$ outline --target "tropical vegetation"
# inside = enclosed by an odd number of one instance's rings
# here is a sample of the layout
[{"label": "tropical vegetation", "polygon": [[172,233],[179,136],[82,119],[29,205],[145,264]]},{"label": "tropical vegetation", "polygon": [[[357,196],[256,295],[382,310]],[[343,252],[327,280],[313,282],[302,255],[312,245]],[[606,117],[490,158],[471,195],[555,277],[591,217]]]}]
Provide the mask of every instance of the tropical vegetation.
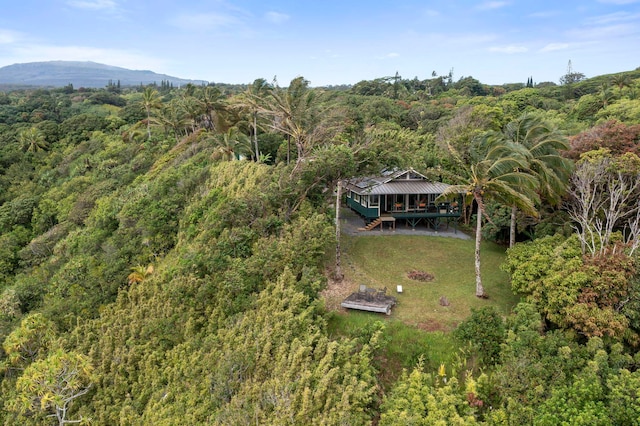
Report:
[{"label": "tropical vegetation", "polygon": [[[301,76],[285,85],[260,79],[246,85],[172,86],[25,88],[0,94],[0,422],[6,425],[79,424],[167,425],[180,424],[387,424],[578,424],[640,424],[640,157],[640,70],[605,76],[564,75],[559,81],[488,86],[470,77],[432,76],[428,79],[381,78],[348,86],[316,88]],[[341,179],[408,167],[451,185],[449,192],[465,194],[460,226],[475,239],[475,251],[455,260],[474,266],[475,283],[466,288],[474,307],[448,329],[430,332],[398,319],[331,311],[322,292],[330,285],[344,285],[340,252],[354,246],[353,237],[340,234]],[[501,248],[502,267],[482,276],[483,240]],[[491,298],[496,285],[515,296]],[[428,238],[424,243],[419,252],[429,256]]]}]

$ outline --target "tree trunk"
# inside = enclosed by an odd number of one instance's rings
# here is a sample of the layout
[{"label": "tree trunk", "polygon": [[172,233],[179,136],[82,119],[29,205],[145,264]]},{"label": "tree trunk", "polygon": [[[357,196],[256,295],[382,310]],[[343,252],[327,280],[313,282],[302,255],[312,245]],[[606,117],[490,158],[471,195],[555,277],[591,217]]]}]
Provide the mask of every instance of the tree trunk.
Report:
[{"label": "tree trunk", "polygon": [[335,217],[336,237],[336,248],[335,271],[335,280],[339,282],[343,279],[343,275],[341,269],[341,248],[340,241],[341,235],[340,212],[341,199],[342,195],[342,190],[340,181],[338,181],[336,191]]},{"label": "tree trunk", "polygon": [[480,249],[482,234],[481,236],[482,218],[482,214],[481,205],[478,206],[476,229],[475,257],[475,264],[476,286],[476,296],[482,298],[486,297],[482,283],[481,277],[480,266],[481,266],[480,259]]},{"label": "tree trunk", "polygon": [[290,135],[287,135],[287,151],[286,164],[289,165],[290,163]]},{"label": "tree trunk", "polygon": [[257,112],[253,112],[253,134],[254,140],[255,152],[256,162],[260,162],[260,157],[258,141],[257,132]]},{"label": "tree trunk", "polygon": [[516,233],[516,220],[517,208],[516,206],[512,206],[511,212],[510,225],[510,231],[509,248],[511,248],[515,245]]},{"label": "tree trunk", "polygon": [[150,111],[151,110],[147,109],[147,130],[148,140],[150,140],[151,136],[150,116]]}]

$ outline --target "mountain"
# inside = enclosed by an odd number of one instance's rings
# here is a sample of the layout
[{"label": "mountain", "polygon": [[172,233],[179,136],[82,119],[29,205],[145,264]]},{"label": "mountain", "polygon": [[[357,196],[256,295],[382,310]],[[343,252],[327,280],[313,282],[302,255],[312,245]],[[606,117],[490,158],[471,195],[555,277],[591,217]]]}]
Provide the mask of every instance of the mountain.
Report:
[{"label": "mountain", "polygon": [[159,74],[148,70],[132,70],[93,62],[67,61],[50,61],[46,62],[37,62],[14,64],[0,68],[0,85],[43,86],[63,87],[71,83],[75,87],[105,87],[111,80],[114,84],[119,81],[122,86],[128,86],[143,85],[155,83],[160,84],[163,80],[171,83],[175,86],[191,83],[199,85],[208,83],[206,81],[183,79],[163,74]]}]

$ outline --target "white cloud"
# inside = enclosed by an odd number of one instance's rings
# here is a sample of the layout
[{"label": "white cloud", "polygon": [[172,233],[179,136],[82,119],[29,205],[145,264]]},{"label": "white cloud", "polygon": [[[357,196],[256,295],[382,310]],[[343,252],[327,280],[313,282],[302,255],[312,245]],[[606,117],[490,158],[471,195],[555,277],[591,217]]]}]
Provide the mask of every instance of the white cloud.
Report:
[{"label": "white cloud", "polygon": [[632,34],[637,34],[638,29],[635,25],[629,24],[621,24],[617,25],[612,25],[597,27],[598,26],[572,30],[568,32],[569,35],[578,38],[586,40],[594,40],[605,41],[612,38],[626,37]]},{"label": "white cloud", "polygon": [[380,60],[397,58],[401,56],[399,53],[395,52],[391,52],[381,56],[375,56],[376,59]]},{"label": "white cloud", "polygon": [[427,9],[422,12],[424,16],[429,17],[436,17],[441,15],[439,11],[432,9]]},{"label": "white cloud", "polygon": [[508,45],[506,46],[498,46],[490,47],[489,50],[490,52],[510,54],[514,54],[527,52],[528,50],[525,46],[519,45]]},{"label": "white cloud", "polygon": [[14,43],[18,41],[20,37],[18,33],[10,30],[6,30],[0,29],[0,44],[10,44]]},{"label": "white cloud", "polygon": [[620,5],[624,5],[636,3],[640,0],[597,0],[601,3],[610,4]]},{"label": "white cloud", "polygon": [[477,9],[482,10],[492,10],[501,8],[506,6],[510,3],[509,2],[503,1],[489,1],[482,3],[477,6]]},{"label": "white cloud", "polygon": [[133,69],[151,69],[155,70],[165,68],[166,64],[164,60],[146,55],[139,52],[125,50],[97,48],[86,46],[57,46],[42,44],[25,44],[25,45],[14,47],[8,52],[4,52],[2,56],[2,61],[6,64],[60,60],[73,61],[90,61]]},{"label": "white cloud", "polygon": [[568,49],[570,45],[566,43],[549,43],[541,49],[540,50],[541,53],[556,51]]},{"label": "white cloud", "polygon": [[116,9],[118,5],[115,1],[111,0],[71,0],[67,2],[68,5],[82,9],[93,10],[112,10]]},{"label": "white cloud", "polygon": [[183,14],[176,17],[169,22],[173,25],[184,30],[197,31],[204,31],[217,29],[232,26],[238,24],[238,19],[231,15],[218,13],[204,13],[200,14]]},{"label": "white cloud", "polygon": [[619,22],[625,22],[632,21],[640,19],[640,14],[633,14],[625,12],[617,12],[605,15],[590,17],[586,22],[590,24],[599,25],[604,25]]},{"label": "white cloud", "polygon": [[416,32],[408,32],[404,34],[404,39],[416,44],[431,45],[434,47],[443,47],[448,49],[452,46],[465,46],[463,47],[482,45],[496,41],[498,38],[496,34],[490,33],[475,33],[453,32],[449,33],[441,32],[430,32],[421,34]]},{"label": "white cloud", "polygon": [[549,10],[545,11],[541,11],[532,13],[528,15],[531,18],[542,18],[544,19],[552,17],[557,16],[561,13],[560,12],[556,10]]},{"label": "white cloud", "polygon": [[265,13],[265,16],[266,20],[272,23],[277,24],[281,24],[289,20],[290,16],[288,15],[272,11]]}]

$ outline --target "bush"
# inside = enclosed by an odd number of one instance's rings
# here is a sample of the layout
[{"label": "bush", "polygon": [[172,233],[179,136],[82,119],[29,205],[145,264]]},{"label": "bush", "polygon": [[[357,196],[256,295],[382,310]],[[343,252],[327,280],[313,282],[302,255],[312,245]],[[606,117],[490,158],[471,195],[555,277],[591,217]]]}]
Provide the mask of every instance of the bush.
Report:
[{"label": "bush", "polygon": [[461,323],[454,332],[454,337],[458,339],[462,342],[467,343],[474,349],[481,360],[488,364],[495,364],[498,360],[500,352],[500,348],[505,339],[505,327],[502,318],[494,306],[477,309],[472,309],[472,313],[470,317]]}]

